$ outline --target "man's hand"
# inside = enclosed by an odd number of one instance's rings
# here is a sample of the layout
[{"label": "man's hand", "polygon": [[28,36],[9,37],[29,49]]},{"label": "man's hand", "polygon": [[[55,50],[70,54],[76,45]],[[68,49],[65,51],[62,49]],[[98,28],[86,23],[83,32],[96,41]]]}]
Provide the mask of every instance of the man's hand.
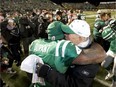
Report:
[{"label": "man's hand", "polygon": [[51,67],[49,65],[40,63],[37,63],[36,66],[36,72],[38,76],[38,77],[42,77],[45,78],[50,70],[51,70]]},{"label": "man's hand", "polygon": [[45,65],[41,63],[37,63],[36,66],[36,72],[39,77],[39,72],[42,66],[43,65]]}]

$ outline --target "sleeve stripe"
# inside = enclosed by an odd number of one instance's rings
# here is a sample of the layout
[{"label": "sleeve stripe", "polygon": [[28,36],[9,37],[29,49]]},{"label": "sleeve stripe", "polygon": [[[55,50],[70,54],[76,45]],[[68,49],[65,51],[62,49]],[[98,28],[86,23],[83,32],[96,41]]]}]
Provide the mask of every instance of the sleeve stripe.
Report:
[{"label": "sleeve stripe", "polygon": [[62,57],[64,57],[65,53],[65,51],[67,44],[71,41],[67,41],[63,44],[62,51]]},{"label": "sleeve stripe", "polygon": [[[113,35],[116,35],[114,34],[116,33],[112,32],[110,33],[105,37],[103,38],[106,40],[107,40],[113,37]],[[108,37],[108,35],[109,35],[109,36]]]},{"label": "sleeve stripe", "polygon": [[107,40],[113,37],[114,34],[115,36],[115,33],[114,33],[107,38],[105,39]]},{"label": "sleeve stripe", "polygon": [[60,40],[62,41],[59,41],[56,47],[56,49],[55,56],[59,56],[59,48],[60,44],[65,40]]},{"label": "sleeve stripe", "polygon": [[113,34],[113,31],[112,31],[104,37],[102,38],[106,39]]}]

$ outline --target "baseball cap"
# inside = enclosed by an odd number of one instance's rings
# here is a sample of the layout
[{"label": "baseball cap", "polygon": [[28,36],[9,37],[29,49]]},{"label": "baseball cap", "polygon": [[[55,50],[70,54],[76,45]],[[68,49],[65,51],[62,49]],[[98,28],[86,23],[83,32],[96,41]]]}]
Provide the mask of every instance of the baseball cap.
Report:
[{"label": "baseball cap", "polygon": [[48,35],[48,39],[53,40],[57,40],[65,38],[64,37],[64,35],[61,28],[61,25],[65,25],[61,22],[59,21],[54,21],[48,25],[47,30]]},{"label": "baseball cap", "polygon": [[83,20],[74,20],[73,23],[72,21],[70,25],[62,25],[61,28],[62,26],[62,31],[69,34],[77,34],[83,37],[89,37],[91,35],[90,28],[89,24],[85,21]]}]

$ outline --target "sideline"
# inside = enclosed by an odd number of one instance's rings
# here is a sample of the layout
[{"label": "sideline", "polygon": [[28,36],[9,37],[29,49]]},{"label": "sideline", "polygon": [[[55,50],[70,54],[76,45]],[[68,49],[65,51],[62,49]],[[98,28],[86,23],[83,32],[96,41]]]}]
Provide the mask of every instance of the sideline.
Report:
[{"label": "sideline", "polygon": [[109,83],[102,80],[95,77],[95,79],[94,80],[102,84],[107,87],[110,87],[112,85],[110,84]]}]

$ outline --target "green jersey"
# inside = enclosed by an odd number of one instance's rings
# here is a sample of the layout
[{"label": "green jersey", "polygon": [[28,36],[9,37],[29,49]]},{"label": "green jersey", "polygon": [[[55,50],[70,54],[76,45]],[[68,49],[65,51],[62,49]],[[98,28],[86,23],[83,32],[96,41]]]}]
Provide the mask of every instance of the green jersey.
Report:
[{"label": "green jersey", "polygon": [[103,39],[104,39],[110,42],[110,45],[109,50],[110,50],[114,53],[116,54],[116,31],[110,28],[111,27],[107,27],[103,30],[102,35]]},{"label": "green jersey", "polygon": [[99,39],[99,37],[103,37],[101,35],[100,29],[101,31],[105,25],[105,22],[103,20],[99,19],[97,20],[96,20],[94,25],[93,34],[95,39]]},{"label": "green jersey", "polygon": [[69,66],[70,66],[73,60],[78,57],[82,50],[69,41],[64,40],[58,41],[53,41],[42,39],[38,39],[34,41],[33,41],[30,46],[29,49],[30,54],[34,54],[42,58],[43,62],[48,64],[52,67],[54,68],[61,73],[65,73],[68,67]]}]

